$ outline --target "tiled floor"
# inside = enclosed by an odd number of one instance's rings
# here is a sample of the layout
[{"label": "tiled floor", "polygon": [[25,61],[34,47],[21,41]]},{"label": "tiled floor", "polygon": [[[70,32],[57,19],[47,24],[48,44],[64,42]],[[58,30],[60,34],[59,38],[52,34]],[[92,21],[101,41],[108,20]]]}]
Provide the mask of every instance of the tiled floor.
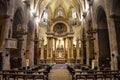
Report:
[{"label": "tiled floor", "polygon": [[49,80],[70,80],[70,75],[67,69],[55,69],[51,70],[51,71],[49,75]]},{"label": "tiled floor", "polygon": [[49,80],[70,80],[71,78],[71,77],[67,69],[66,70],[67,65],[63,64],[55,64],[52,68],[52,69],[49,75]]}]

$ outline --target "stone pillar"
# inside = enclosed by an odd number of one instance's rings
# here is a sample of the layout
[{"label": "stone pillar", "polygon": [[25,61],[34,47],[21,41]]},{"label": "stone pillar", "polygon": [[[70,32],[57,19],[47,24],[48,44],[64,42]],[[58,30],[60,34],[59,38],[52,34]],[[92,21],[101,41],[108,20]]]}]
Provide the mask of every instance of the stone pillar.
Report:
[{"label": "stone pillar", "polygon": [[55,55],[55,59],[57,57],[56,46],[56,38],[54,38],[54,44],[55,54],[54,52]]},{"label": "stone pillar", "polygon": [[[105,0],[105,3],[106,15],[108,26],[109,36],[110,46],[111,60],[111,69],[114,70],[118,70],[118,64],[117,60],[118,52],[117,44],[116,35],[115,27],[114,20],[111,15],[112,14],[111,9],[110,5],[111,7],[111,2],[109,0]],[[111,17],[110,18],[110,16],[111,16]]]},{"label": "stone pillar", "polygon": [[31,39],[30,44],[29,55],[30,67],[34,66],[34,39],[32,37],[32,41]]},{"label": "stone pillar", "polygon": [[66,58],[66,38],[64,38],[64,58]]},{"label": "stone pillar", "polygon": [[89,66],[90,53],[89,44],[89,39],[87,39],[86,44],[86,65]]},{"label": "stone pillar", "polygon": [[50,43],[50,57],[52,61],[53,58],[53,38],[51,38]]},{"label": "stone pillar", "polygon": [[67,54],[68,64],[70,60],[70,38],[68,36],[68,52]]},{"label": "stone pillar", "polygon": [[48,60],[50,56],[49,57],[50,51],[50,39],[51,38],[47,37],[47,60]]},{"label": "stone pillar", "polygon": [[99,68],[99,51],[98,42],[99,44],[98,39],[98,35],[99,34],[95,33],[97,30],[97,28],[96,19],[94,15],[96,12],[93,11],[95,11],[93,7],[94,6],[90,6],[90,14],[92,18],[92,24],[94,32],[93,36],[93,38],[95,38],[94,42],[93,40],[94,44],[94,52],[95,50],[94,54],[96,63],[96,67]]},{"label": "stone pillar", "polygon": [[73,47],[73,38],[72,36],[70,40],[71,52],[71,59],[74,59]]},{"label": "stone pillar", "polygon": [[76,59],[79,60],[80,60],[80,52],[79,43],[79,39],[77,39],[76,50],[77,55],[76,53]]},{"label": "stone pillar", "polygon": [[41,51],[40,60],[44,60],[44,40],[42,38],[41,43]]},{"label": "stone pillar", "polygon": [[[24,32],[22,45],[21,52],[22,63],[22,67],[27,67],[26,64],[27,66],[26,58],[27,52],[26,47],[27,49],[27,40],[28,26],[27,26],[29,15],[28,17],[29,11],[29,9],[25,9],[27,10],[25,18],[26,20],[25,19],[24,23],[22,27],[25,31]],[[29,63],[28,62],[28,64],[29,64]]]},{"label": "stone pillar", "polygon": [[84,45],[82,40],[81,43],[82,41],[81,46],[81,58],[80,56],[81,60],[81,64],[84,64],[84,59],[83,61],[84,57],[83,55],[84,53]]},{"label": "stone pillar", "polygon": [[9,70],[10,68],[10,52],[9,51],[5,49],[6,43],[5,42],[6,40],[5,39],[9,38],[9,31],[12,26],[13,22],[12,23],[14,12],[14,10],[15,0],[10,0],[10,3],[7,8],[8,8],[7,11],[6,20],[5,31],[4,35],[5,33],[4,37],[5,35],[3,43],[3,49],[4,47],[2,55],[3,57],[3,70]]},{"label": "stone pillar", "polygon": [[30,67],[33,67],[34,65],[34,45],[35,33],[35,27],[36,25],[33,26],[33,31],[32,32],[30,44],[29,53],[29,57]]},{"label": "stone pillar", "polygon": [[[23,34],[23,39],[22,44],[21,53],[22,63],[22,67],[26,67],[26,56],[25,58],[26,52],[26,48],[27,44],[26,46],[27,42],[27,34],[25,34],[24,36]],[[21,26],[26,28],[25,29],[27,29],[27,25],[26,25]],[[28,30],[26,30],[26,31],[27,31]]]},{"label": "stone pillar", "polygon": [[81,45],[81,64],[86,64],[85,60],[86,62],[86,36],[85,35],[84,24],[83,27],[81,39],[82,44]]}]

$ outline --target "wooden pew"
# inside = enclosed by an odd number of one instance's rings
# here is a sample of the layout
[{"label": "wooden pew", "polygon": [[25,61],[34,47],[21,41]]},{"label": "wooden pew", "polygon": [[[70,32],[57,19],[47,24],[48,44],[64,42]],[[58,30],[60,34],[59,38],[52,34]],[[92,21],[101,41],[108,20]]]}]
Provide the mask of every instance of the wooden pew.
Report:
[{"label": "wooden pew", "polygon": [[47,76],[43,73],[47,72],[45,70],[41,71],[37,71],[27,70],[4,70],[0,71],[0,73],[1,77],[2,75],[2,80],[7,80],[8,77],[8,80],[11,78],[15,79],[13,80],[20,78],[24,79],[22,80],[27,80],[29,78],[34,80],[39,79],[41,79],[46,80],[47,78],[46,79]]},{"label": "wooden pew", "polygon": [[99,71],[91,71],[87,70],[89,71],[78,71],[74,73],[78,73],[75,75],[75,78],[76,80],[81,79],[86,79],[84,80],[90,79],[97,80],[98,79],[102,79],[107,80],[105,79],[114,80],[120,80],[120,71],[115,71],[111,70],[107,71],[109,70]]},{"label": "wooden pew", "polygon": [[74,80],[74,78],[75,72],[73,68],[69,66],[67,66],[68,72],[69,70],[71,77],[72,75],[72,80]]}]

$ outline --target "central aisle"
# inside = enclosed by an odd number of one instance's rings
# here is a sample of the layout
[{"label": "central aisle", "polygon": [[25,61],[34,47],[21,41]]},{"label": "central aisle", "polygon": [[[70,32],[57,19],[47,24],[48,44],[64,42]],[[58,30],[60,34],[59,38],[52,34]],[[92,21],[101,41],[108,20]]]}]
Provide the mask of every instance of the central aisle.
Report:
[{"label": "central aisle", "polygon": [[66,70],[67,65],[63,64],[55,64],[52,68],[52,69],[49,75],[49,80],[70,80],[70,75],[67,69]]}]

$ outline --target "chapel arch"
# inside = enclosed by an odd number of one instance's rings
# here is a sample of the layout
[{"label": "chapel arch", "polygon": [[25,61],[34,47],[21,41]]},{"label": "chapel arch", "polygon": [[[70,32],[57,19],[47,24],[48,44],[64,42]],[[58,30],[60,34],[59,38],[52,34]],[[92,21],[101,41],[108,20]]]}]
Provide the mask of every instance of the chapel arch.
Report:
[{"label": "chapel arch", "polygon": [[110,46],[109,39],[108,28],[106,16],[105,10],[100,6],[99,5],[97,12],[97,25],[98,35],[98,39],[99,53],[99,66],[102,67],[107,68],[105,67],[109,68],[108,67],[110,68],[110,59],[111,61],[110,54]]},{"label": "chapel arch", "polygon": [[13,68],[17,68],[22,66],[22,60],[21,56],[22,58],[21,54],[22,46],[23,36],[23,32],[22,28],[23,30],[25,26],[23,26],[23,21],[24,23],[23,16],[24,18],[22,8],[18,7],[20,8],[17,8],[14,14],[13,18],[14,19],[10,21],[13,21],[13,25],[11,29],[10,27],[9,34],[9,38],[13,38],[17,40],[17,49],[12,49],[10,52],[11,56],[10,54],[10,62],[11,70]]}]

